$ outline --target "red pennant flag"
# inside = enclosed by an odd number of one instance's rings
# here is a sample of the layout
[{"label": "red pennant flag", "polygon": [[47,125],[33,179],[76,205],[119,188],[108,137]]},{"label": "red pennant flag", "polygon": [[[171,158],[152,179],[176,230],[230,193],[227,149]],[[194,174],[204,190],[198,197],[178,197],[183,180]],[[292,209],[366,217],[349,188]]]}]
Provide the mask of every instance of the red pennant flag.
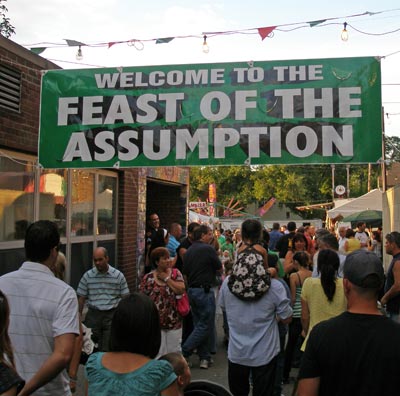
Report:
[{"label": "red pennant flag", "polygon": [[116,42],[109,42],[108,44],[108,48],[110,48],[114,45],[118,43]]},{"label": "red pennant flag", "polygon": [[276,26],[272,26],[268,27],[258,28],[259,35],[261,36],[262,40],[263,40],[271,33],[275,30]]}]

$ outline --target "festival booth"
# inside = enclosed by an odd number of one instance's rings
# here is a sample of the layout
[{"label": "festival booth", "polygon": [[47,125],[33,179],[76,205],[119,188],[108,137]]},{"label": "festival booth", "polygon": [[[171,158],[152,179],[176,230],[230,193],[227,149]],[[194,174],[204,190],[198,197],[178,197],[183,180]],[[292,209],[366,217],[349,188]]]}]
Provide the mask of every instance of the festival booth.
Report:
[{"label": "festival booth", "polygon": [[382,201],[383,193],[379,189],[375,189],[357,198],[351,199],[339,200],[335,201],[336,207],[332,209],[327,211],[327,223],[330,225],[342,220],[342,219],[355,213],[356,213],[368,210],[373,210],[382,211]]},{"label": "festival booth", "polygon": [[211,216],[204,215],[193,211],[189,211],[189,223],[194,222],[196,222],[202,224],[206,224],[213,228],[215,224],[219,223],[219,218]]}]

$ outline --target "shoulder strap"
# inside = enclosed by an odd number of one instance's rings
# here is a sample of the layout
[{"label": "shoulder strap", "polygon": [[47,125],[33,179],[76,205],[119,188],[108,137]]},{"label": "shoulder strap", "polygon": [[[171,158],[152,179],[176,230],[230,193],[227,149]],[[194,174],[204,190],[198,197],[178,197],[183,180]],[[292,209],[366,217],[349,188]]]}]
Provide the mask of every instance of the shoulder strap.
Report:
[{"label": "shoulder strap", "polygon": [[298,278],[300,285],[301,287],[302,285],[302,283],[301,278],[298,272],[296,272],[296,274]]}]

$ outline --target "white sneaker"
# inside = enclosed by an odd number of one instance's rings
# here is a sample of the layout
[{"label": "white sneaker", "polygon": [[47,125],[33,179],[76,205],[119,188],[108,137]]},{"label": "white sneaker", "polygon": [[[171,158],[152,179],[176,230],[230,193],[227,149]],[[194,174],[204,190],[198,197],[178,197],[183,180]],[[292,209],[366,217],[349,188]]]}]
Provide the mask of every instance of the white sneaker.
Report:
[{"label": "white sneaker", "polygon": [[200,361],[200,368],[203,369],[207,369],[209,368],[209,364],[208,360],[204,359],[203,359],[201,360]]}]

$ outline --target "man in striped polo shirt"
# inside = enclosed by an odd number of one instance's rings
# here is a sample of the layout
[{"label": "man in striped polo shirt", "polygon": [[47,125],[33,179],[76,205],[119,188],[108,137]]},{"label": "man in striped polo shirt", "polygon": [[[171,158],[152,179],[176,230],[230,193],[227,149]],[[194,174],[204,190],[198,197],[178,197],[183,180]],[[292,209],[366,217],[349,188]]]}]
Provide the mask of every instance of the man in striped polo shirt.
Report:
[{"label": "man in striped polo shirt", "polygon": [[122,298],[129,295],[129,289],[124,275],[117,269],[109,265],[109,259],[107,251],[104,247],[99,247],[94,250],[93,255],[94,267],[86,272],[81,279],[77,290],[79,305],[79,311],[81,315],[86,301],[88,305],[88,310],[85,320],[85,325],[92,329],[94,337],[98,343],[98,347],[100,351],[109,351],[109,344],[112,318],[116,307]]}]

